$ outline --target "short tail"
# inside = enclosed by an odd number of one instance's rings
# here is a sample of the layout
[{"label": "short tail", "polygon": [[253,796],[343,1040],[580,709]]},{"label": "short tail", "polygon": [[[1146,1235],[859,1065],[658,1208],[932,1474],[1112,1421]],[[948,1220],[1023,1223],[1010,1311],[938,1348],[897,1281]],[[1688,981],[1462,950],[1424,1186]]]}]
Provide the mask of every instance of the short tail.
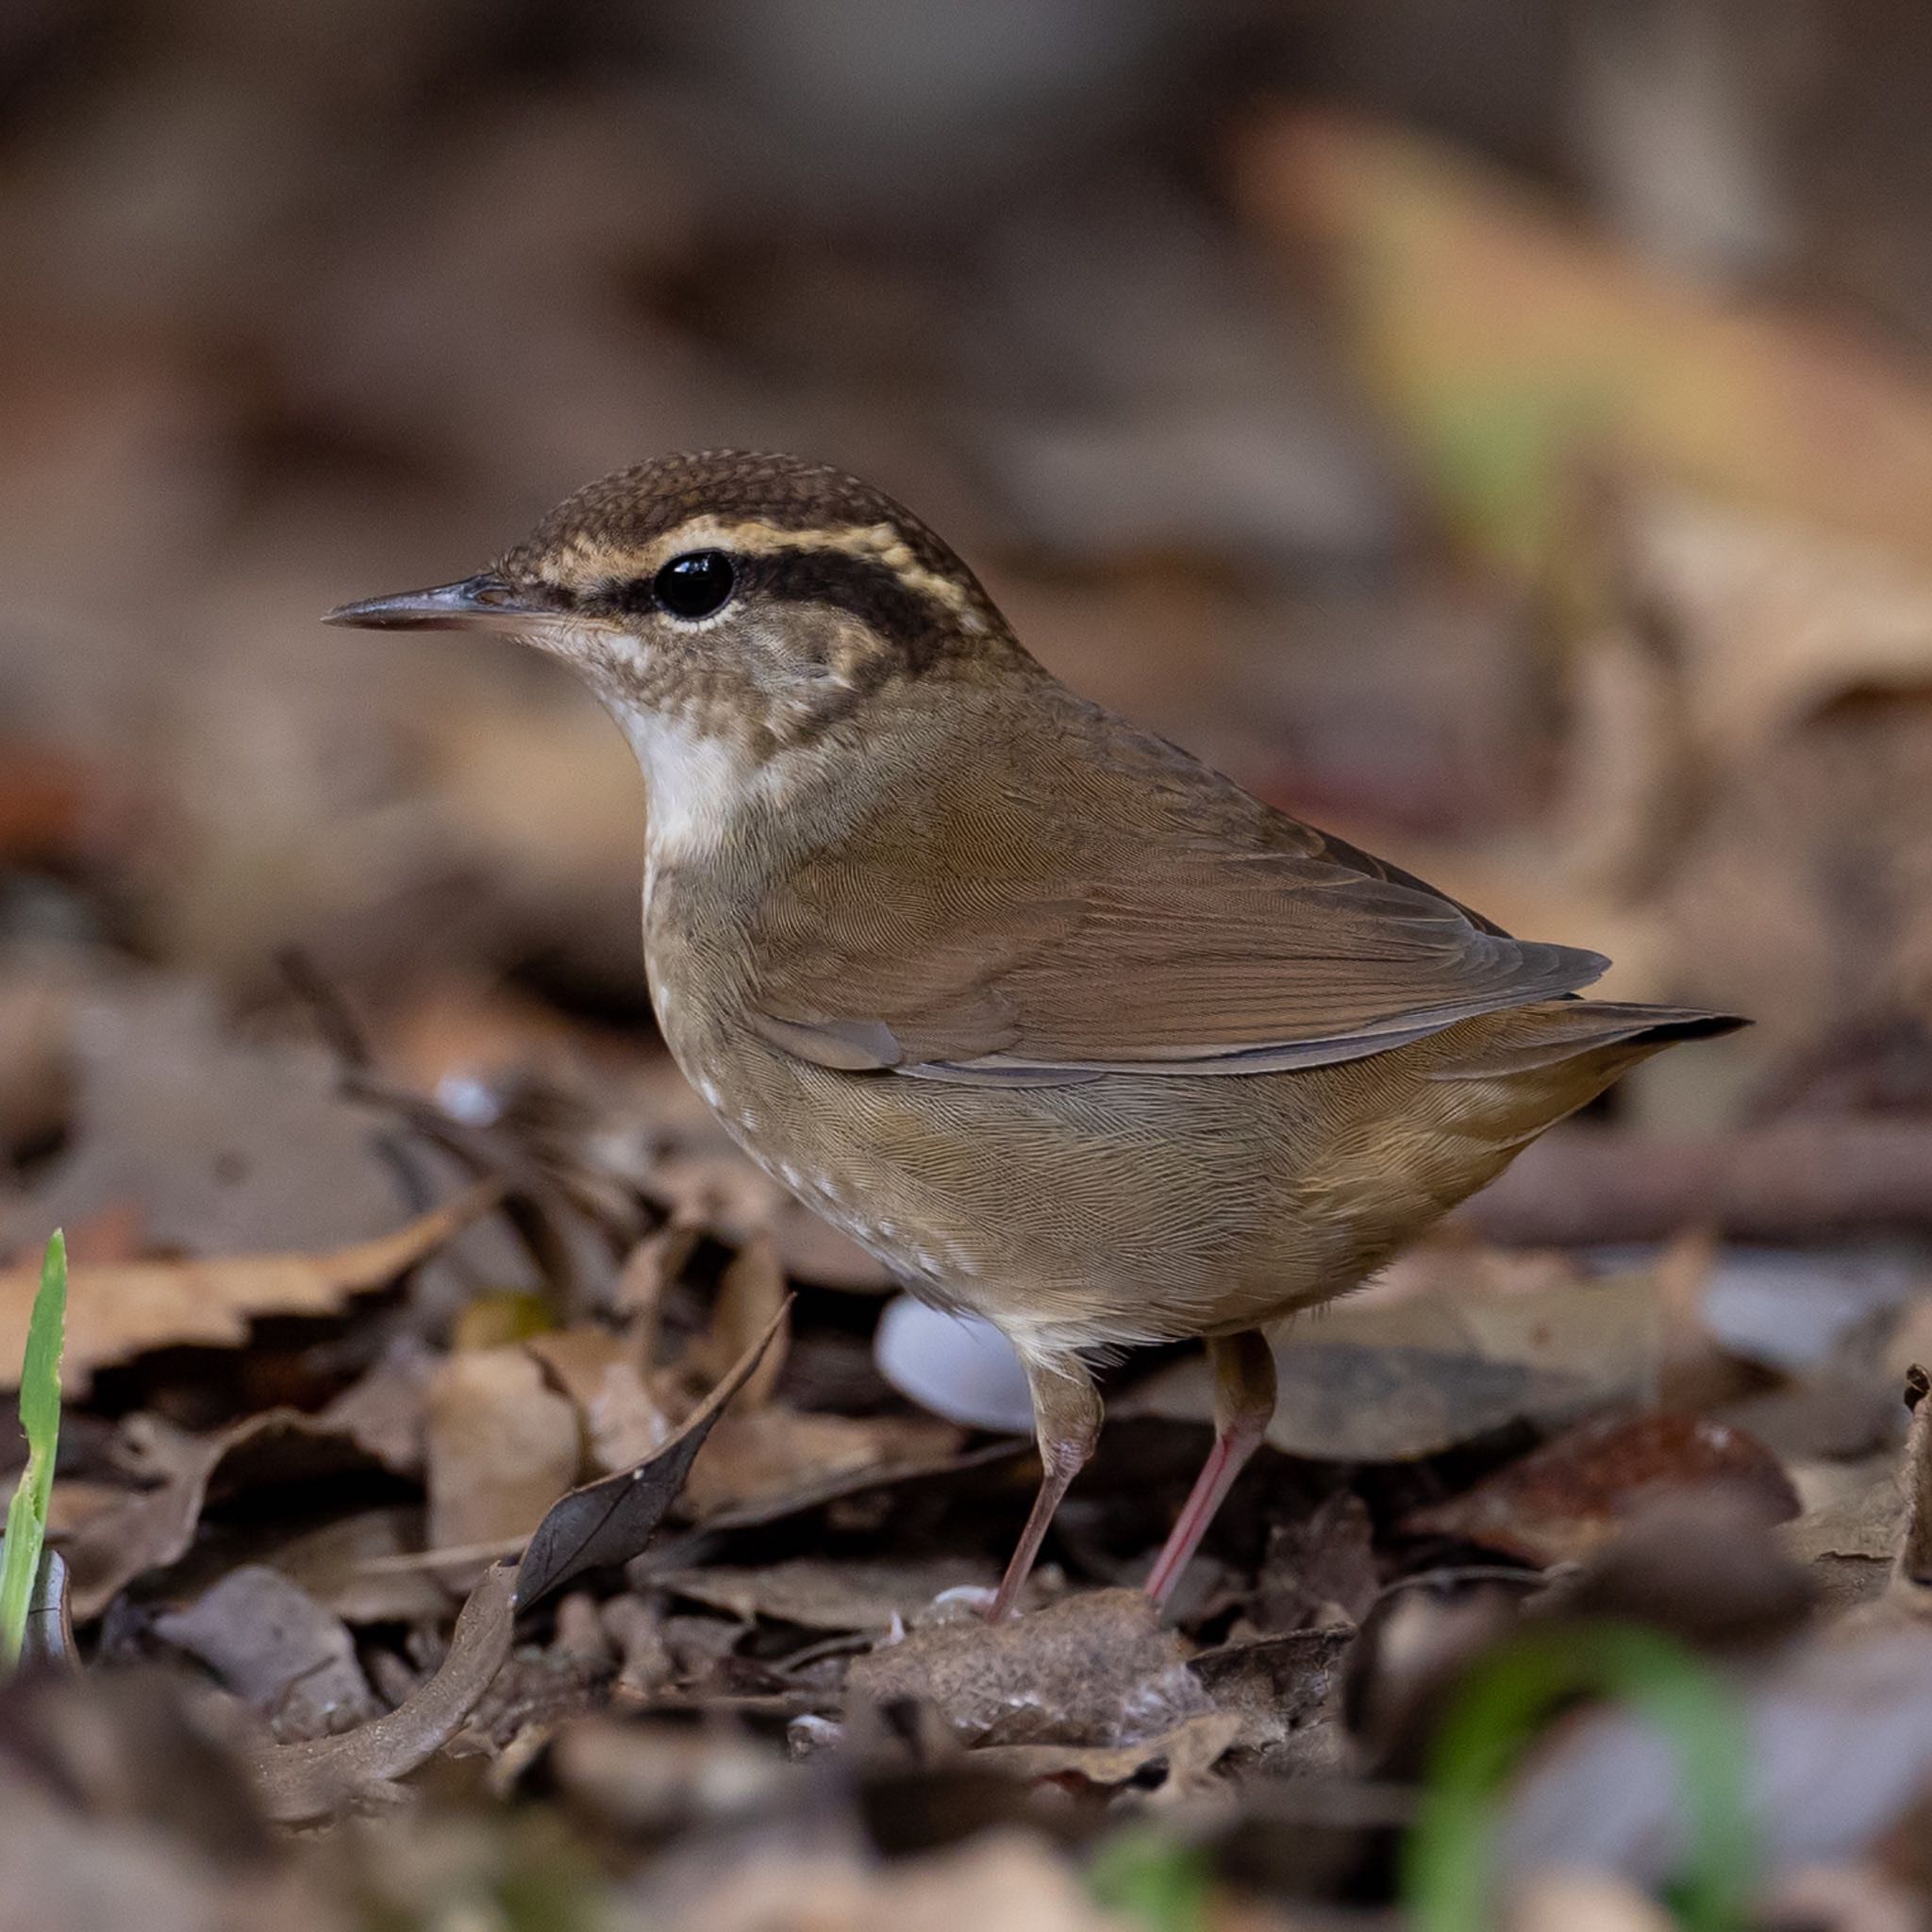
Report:
[{"label": "short tail", "polygon": [[1600,1064],[1607,1081],[1642,1058],[1675,1043],[1727,1036],[1751,1023],[1740,1016],[1685,1008],[1586,1000],[1551,1000],[1514,1010],[1505,1017],[1518,1024],[1506,1030],[1498,1026],[1469,1054],[1431,1066],[1429,1078],[1453,1079],[1475,1075],[1505,1076],[1587,1059]]}]

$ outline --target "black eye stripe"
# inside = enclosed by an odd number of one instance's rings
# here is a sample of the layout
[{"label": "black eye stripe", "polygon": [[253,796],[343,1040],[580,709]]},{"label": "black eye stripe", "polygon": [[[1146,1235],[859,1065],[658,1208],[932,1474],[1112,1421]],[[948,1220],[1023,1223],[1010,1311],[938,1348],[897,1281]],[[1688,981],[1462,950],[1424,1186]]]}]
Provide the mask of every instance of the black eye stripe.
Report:
[{"label": "black eye stripe", "polygon": [[815,604],[848,611],[892,643],[903,667],[918,674],[945,651],[958,625],[955,610],[929,589],[909,584],[895,571],[876,559],[815,545],[803,544],[750,553],[693,549],[673,558],[654,575],[611,582],[598,594],[592,607],[631,615],[669,616],[675,622],[696,623],[722,610],[733,598],[745,597],[778,603]]},{"label": "black eye stripe", "polygon": [[921,669],[941,648],[951,628],[952,613],[931,594],[912,588],[895,572],[875,560],[823,549],[800,547],[780,549],[745,559],[745,588],[775,601],[818,604],[847,611],[893,643],[910,668]]}]

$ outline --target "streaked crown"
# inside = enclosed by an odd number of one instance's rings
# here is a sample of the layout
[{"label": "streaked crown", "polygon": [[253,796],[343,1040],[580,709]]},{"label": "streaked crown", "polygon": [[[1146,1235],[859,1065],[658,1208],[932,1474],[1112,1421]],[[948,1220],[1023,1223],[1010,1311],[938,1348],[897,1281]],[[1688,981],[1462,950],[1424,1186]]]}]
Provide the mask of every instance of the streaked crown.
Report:
[{"label": "streaked crown", "polygon": [[613,473],[570,495],[496,565],[496,573],[514,589],[544,595],[588,615],[623,616],[663,606],[658,575],[681,558],[720,552],[733,574],[735,593],[752,601],[828,606],[847,612],[917,661],[941,651],[949,634],[986,637],[1006,627],[975,575],[936,533],[891,497],[842,471],[785,455],[720,451],[666,455]]}]

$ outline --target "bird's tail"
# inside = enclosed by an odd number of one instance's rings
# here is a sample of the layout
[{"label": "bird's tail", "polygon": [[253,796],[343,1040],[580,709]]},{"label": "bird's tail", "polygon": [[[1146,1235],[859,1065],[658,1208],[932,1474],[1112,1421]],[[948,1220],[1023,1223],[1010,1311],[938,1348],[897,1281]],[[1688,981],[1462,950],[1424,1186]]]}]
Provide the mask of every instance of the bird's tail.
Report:
[{"label": "bird's tail", "polygon": [[1473,1046],[1468,1056],[1455,1055],[1430,1066],[1430,1079],[1517,1075],[1569,1063],[1587,1062],[1607,1084],[1628,1067],[1674,1043],[1725,1036],[1751,1023],[1739,1016],[1687,1008],[1588,1000],[1552,1000],[1513,1010],[1507,1018],[1514,1023],[1501,1039],[1499,1027]]}]

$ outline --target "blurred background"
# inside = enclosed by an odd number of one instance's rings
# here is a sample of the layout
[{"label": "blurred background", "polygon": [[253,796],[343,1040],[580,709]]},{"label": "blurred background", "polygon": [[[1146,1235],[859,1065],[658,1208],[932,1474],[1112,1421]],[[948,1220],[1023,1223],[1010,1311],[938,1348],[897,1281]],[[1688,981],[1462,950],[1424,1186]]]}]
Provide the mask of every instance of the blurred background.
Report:
[{"label": "blurred background", "polygon": [[[578,1794],[598,1871],[715,1825],[664,1882],[730,1881],[758,1812],[770,1907],[664,1905],[623,1924],[1099,1926],[1061,1896],[1079,1854],[1033,1847],[1025,1882],[946,1919],[865,1863],[851,1794],[767,1799],[854,1709],[924,1698],[971,1744],[1052,1745],[1053,1830],[1203,1791],[1270,1890],[1387,1897],[1391,1824],[1446,1673],[1520,1614],[1630,1615],[1719,1654],[1822,1612],[1758,1761],[1769,1848],[1806,1872],[1887,1852],[1915,1904],[1888,1915],[1793,1905],[1762,1924],[1878,1927],[1924,1916],[1932,1672],[1932,7],[1872,0],[3,0],[0,85],[0,1407],[55,1225],[76,1255],[53,1528],[92,1657],[190,1659],[289,1741],[406,1703],[478,1561],[520,1543],[572,1483],[640,1468],[791,1297],[791,1324],[691,1470],[673,1537],[538,1615],[450,1792]],[[948,536],[1048,666],[1300,814],[1408,866],[1515,931],[1611,954],[1606,991],[1751,1014],[1748,1033],[1658,1058],[1354,1300],[1293,1329],[1274,1427],[1174,1608],[1220,1677],[1165,1731],[1178,1643],[1128,1594],[1207,1449],[1212,1391],[1195,1352],[1116,1369],[1103,1449],[1057,1521],[1041,1598],[1079,1622],[945,1625],[951,1593],[993,1583],[1033,1489],[1024,1400],[998,1356],[880,1298],[881,1272],[737,1156],[657,1045],[638,955],[643,792],[624,741],[564,670],[499,640],[325,630],[332,605],[470,574],[588,478],[669,447],[789,449],[858,471]],[[244,1882],[232,1800],[169,1731],[30,1760],[18,1703],[0,1698],[0,1872],[33,1924],[454,1924],[462,1910],[169,1914],[181,1883]],[[1661,1876],[1673,1787],[1610,1754],[1518,1860]],[[997,1815],[936,1740],[852,1727],[878,1846],[937,1846]],[[129,1766],[221,1816],[209,1856],[165,1884],[130,1860]],[[372,1855],[319,1838],[313,1886],[404,1884],[434,1795]],[[1749,1509],[1641,1536],[1659,1494],[1736,1481]],[[121,1874],[128,1904],[56,1913],[36,1890]],[[1275,1784],[1341,1767],[1369,1782],[1296,1811]],[[1008,1696],[1033,1629],[1074,1680]],[[1866,1611],[1917,1622],[1902,1647],[1851,1642]],[[704,1724],[558,1734],[608,1710]],[[1657,1924],[1565,1907],[1512,1924]],[[858,1875],[800,1886],[803,1846]],[[82,1759],[111,1787],[75,1824]]]},{"label": "blurred background", "polygon": [[876,479],[953,538],[1041,658],[1074,683],[1200,750],[1273,800],[1396,857],[1519,930],[1608,950],[1615,993],[1735,1007],[1762,1023],[1735,1045],[1668,1058],[1624,1105],[1641,1122],[1702,1132],[1786,1108],[1932,1106],[1932,122],[1924,111],[1932,15],[1901,0],[662,0],[12,1],[0,38],[0,1149],[22,1177],[61,1139],[77,1000],[157,974],[244,1016],[286,1003],[289,949],[361,1016],[388,1066],[415,1083],[467,1077],[554,1048],[621,1054],[649,1040],[635,933],[641,793],[624,745],[564,674],[495,641],[325,632],[330,604],[474,569],[579,481],[674,445],[792,448]]}]

